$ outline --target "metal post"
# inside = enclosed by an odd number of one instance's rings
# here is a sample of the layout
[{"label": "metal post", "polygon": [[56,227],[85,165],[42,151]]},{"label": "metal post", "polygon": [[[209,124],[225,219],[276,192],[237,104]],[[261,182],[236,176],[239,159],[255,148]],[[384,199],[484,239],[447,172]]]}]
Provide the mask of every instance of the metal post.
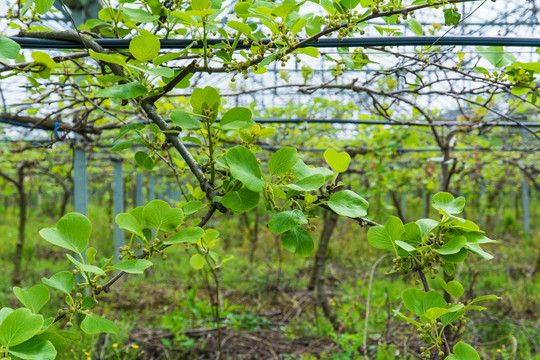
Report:
[{"label": "metal post", "polygon": [[138,207],[143,205],[143,186],[142,188],[143,182],[142,174],[138,173],[136,174],[135,183],[135,206]]},{"label": "metal post", "polygon": [[155,176],[153,175],[149,175],[149,184],[148,193],[149,201],[155,200],[156,198],[156,185]]},{"label": "metal post", "polygon": [[[120,213],[124,212],[124,184],[122,168],[122,161],[117,159],[113,159],[114,177],[113,195],[114,199],[114,211],[115,217]],[[115,223],[114,240],[114,251],[115,259],[119,260],[120,253],[119,249],[122,245],[123,247],[124,239],[123,240],[124,235],[123,230]]]},{"label": "metal post", "polygon": [[423,216],[424,218],[428,218],[429,216],[429,209],[430,211],[429,205],[430,193],[427,191],[426,191],[423,196]]}]

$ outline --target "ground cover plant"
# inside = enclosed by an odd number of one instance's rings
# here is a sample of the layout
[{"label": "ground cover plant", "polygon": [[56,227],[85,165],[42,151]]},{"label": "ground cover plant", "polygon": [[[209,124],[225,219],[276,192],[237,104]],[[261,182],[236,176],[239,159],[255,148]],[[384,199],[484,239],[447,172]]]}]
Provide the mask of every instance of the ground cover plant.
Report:
[{"label": "ground cover plant", "polygon": [[[235,349],[263,347],[273,358],[285,357],[478,359],[482,357],[523,358],[538,356],[537,322],[509,322],[495,331],[480,323],[486,307],[508,309],[503,296],[490,290],[497,283],[506,283],[506,279],[482,275],[475,268],[490,269],[492,238],[476,221],[491,227],[501,218],[481,201],[495,202],[502,187],[515,188],[510,175],[526,176],[527,187],[537,188],[538,170],[534,164],[538,136],[527,120],[514,115],[536,111],[538,62],[525,62],[500,47],[476,48],[477,64],[460,52],[451,67],[432,44],[413,55],[382,47],[377,51],[399,58],[388,72],[361,49],[339,47],[345,40],[372,30],[386,36],[401,35],[395,27],[404,21],[417,35],[426,31],[414,16],[431,9],[443,14],[445,26],[458,27],[462,16],[457,6],[471,1],[382,1],[296,2],[145,1],[106,3],[93,20],[70,19],[70,31],[49,29],[41,17],[51,13],[52,1],[37,0],[14,4],[5,17],[19,37],[0,37],[1,75],[25,83],[36,108],[1,116],[12,122],[50,131],[51,139],[42,144],[49,154],[36,154],[34,145],[2,151],[13,168],[0,171],[5,187],[16,191],[17,210],[3,210],[11,219],[18,215],[19,227],[14,256],[13,294],[0,311],[0,353],[5,359],[106,358],[235,358]],[[97,172],[95,189],[101,201],[88,216],[67,210],[73,166],[54,167],[63,151],[61,141],[76,139],[76,149],[98,154],[100,145],[129,160],[128,171],[167,172],[183,195],[175,202],[168,194],[115,214],[105,184],[111,170]],[[291,105],[287,107],[234,106],[219,86],[198,86],[199,81],[225,75],[231,83],[263,75],[276,63],[285,67],[288,62],[311,64],[307,57],[331,62],[331,80],[315,84],[310,65],[302,68],[303,83],[295,84],[282,72],[283,88],[296,87],[299,93],[317,99],[309,109]],[[62,200],[52,222],[31,229],[56,250],[35,247],[63,263],[36,265],[35,282],[23,282],[22,260],[25,246],[29,177],[46,177],[57,182]],[[321,127],[324,136],[256,122],[253,118],[318,109],[352,119],[365,110],[380,120],[425,127],[425,133],[398,132],[376,125],[353,140],[338,127]],[[403,154],[403,144],[434,144],[443,157],[425,162],[421,173],[399,171],[386,164]],[[497,146],[508,134],[490,129],[501,120],[523,130],[509,138],[528,147],[479,163],[478,147]],[[423,212],[410,217],[397,196],[413,183],[425,183]],[[49,44],[47,40],[68,41],[82,51],[57,55],[40,50],[25,53],[18,44]],[[528,295],[535,294],[538,259],[522,254],[533,267],[513,276]],[[520,234],[514,214],[507,214],[499,232],[510,232],[531,250],[537,235]],[[455,122],[438,121],[441,110],[432,106],[434,97],[452,101],[460,111]],[[318,91],[346,91],[359,96],[361,106],[313,96]],[[327,258],[337,258],[341,273],[357,281],[335,278],[344,284],[328,290]],[[492,331],[512,347],[490,348],[473,337]],[[375,63],[380,68],[365,82],[347,76],[345,70],[360,70]],[[339,51],[335,58],[319,52],[325,35],[335,36]],[[108,245],[115,224],[126,233],[125,243],[113,253]],[[457,141],[474,147],[473,158],[458,157]],[[524,298],[510,297],[514,307],[538,313]],[[180,52],[164,52],[170,41],[187,39]],[[378,266],[388,268],[379,288],[372,282]],[[370,246],[383,251],[369,257],[370,266],[360,265]],[[429,66],[446,76],[433,79],[421,74]],[[461,191],[470,193],[476,214],[467,208]],[[129,279],[118,284],[127,274],[151,276],[152,281]],[[107,50],[102,38],[127,40]],[[233,247],[233,236],[245,237],[250,246]],[[249,274],[245,285],[234,285],[235,273]],[[303,344],[298,335],[319,338],[319,342]],[[346,218],[338,244],[329,244]],[[494,183],[487,186],[478,174],[483,170]],[[244,358],[267,356],[245,350]],[[300,315],[311,307],[314,314],[302,320]],[[312,268],[302,259],[314,255]],[[483,196],[473,189],[482,181]],[[164,332],[151,331],[146,321]],[[5,204],[15,204],[7,193]],[[243,232],[233,228],[242,221]],[[386,210],[396,208],[398,218]],[[142,344],[125,341],[131,336]]]}]

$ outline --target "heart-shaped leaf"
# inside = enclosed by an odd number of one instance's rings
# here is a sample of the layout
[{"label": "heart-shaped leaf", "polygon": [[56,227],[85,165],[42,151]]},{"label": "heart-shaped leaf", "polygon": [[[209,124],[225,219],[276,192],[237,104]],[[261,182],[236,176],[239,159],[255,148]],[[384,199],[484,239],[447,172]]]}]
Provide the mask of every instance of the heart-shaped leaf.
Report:
[{"label": "heart-shaped leaf", "polygon": [[336,173],[343,172],[347,170],[351,160],[351,158],[349,154],[345,152],[338,152],[333,149],[329,149],[324,152],[324,157],[326,161],[330,166]]},{"label": "heart-shaped leaf", "polygon": [[252,119],[252,113],[250,109],[242,107],[236,107],[227,111],[223,116],[219,124],[219,128],[226,130],[232,130],[247,129],[254,125],[255,123]]},{"label": "heart-shaped leaf", "polygon": [[85,249],[92,231],[92,226],[88,218],[81,214],[73,212],[74,213],[68,213],[59,220],[55,228],[47,228],[40,230],[39,234],[47,241],[61,247],[77,253],[82,253]]},{"label": "heart-shaped leaf", "polygon": [[159,231],[169,232],[174,231],[177,226],[180,225],[184,217],[182,209],[176,208],[172,208],[165,202],[161,200],[153,200],[144,207],[142,214],[146,222],[147,226],[154,228]]},{"label": "heart-shaped leaf", "polygon": [[43,285],[37,285],[27,290],[24,290],[18,287],[14,287],[13,290],[14,293],[17,298],[23,305],[34,313],[36,313],[47,303],[50,298],[49,290]]},{"label": "heart-shaped leaf", "polygon": [[272,154],[268,163],[268,168],[271,175],[280,175],[285,173],[291,169],[298,161],[299,157],[296,149],[289,147],[285,147]]},{"label": "heart-shaped leaf", "polygon": [[299,191],[303,192],[304,191],[313,191],[317,190],[323,186],[325,182],[324,176],[320,174],[315,174],[305,178],[296,182],[297,183],[285,185],[284,187],[291,190]]},{"label": "heart-shaped leaf", "polygon": [[135,234],[142,237],[142,230],[136,218],[132,215],[128,213],[121,213],[117,215],[115,220],[119,227]]},{"label": "heart-shaped leaf", "polygon": [[183,111],[175,110],[171,112],[171,121],[174,126],[179,126],[183,129],[188,130],[197,130],[202,128],[201,122]]},{"label": "heart-shaped leaf", "polygon": [[129,45],[129,49],[132,55],[138,60],[142,62],[146,62],[151,60],[155,58],[159,55],[160,46],[160,42],[158,38],[154,35],[147,31],[140,35],[136,36],[131,40]]},{"label": "heart-shaped leaf", "polygon": [[138,82],[132,82],[126,84],[114,85],[97,91],[93,96],[98,97],[126,99],[134,98],[145,95],[149,91],[142,83]]},{"label": "heart-shaped leaf", "polygon": [[243,188],[237,191],[232,191],[225,194],[220,200],[223,205],[237,213],[244,213],[244,212],[252,209],[258,205],[260,198],[260,193],[252,191],[246,188]]},{"label": "heart-shaped leaf", "polygon": [[405,307],[415,314],[421,316],[425,314],[427,310],[434,307],[445,308],[447,304],[442,295],[435,291],[425,292],[414,288],[410,288],[403,291],[402,295],[402,299]]},{"label": "heart-shaped leaf", "polygon": [[462,197],[454,198],[454,196],[449,193],[445,192],[440,192],[435,195],[433,199],[432,206],[442,214],[451,215],[458,214],[462,212],[465,205],[465,199]]}]

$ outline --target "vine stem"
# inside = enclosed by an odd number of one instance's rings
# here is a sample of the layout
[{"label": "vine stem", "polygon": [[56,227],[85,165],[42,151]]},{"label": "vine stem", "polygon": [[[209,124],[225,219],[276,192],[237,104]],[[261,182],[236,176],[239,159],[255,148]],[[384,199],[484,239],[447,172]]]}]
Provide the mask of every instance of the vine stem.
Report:
[{"label": "vine stem", "polygon": [[[418,269],[417,272],[418,273],[423,285],[424,289],[425,292],[429,292],[430,288],[425,275],[422,270]],[[444,342],[446,355],[450,355],[451,353],[449,345],[446,336],[442,330],[441,332],[441,336]]]}]

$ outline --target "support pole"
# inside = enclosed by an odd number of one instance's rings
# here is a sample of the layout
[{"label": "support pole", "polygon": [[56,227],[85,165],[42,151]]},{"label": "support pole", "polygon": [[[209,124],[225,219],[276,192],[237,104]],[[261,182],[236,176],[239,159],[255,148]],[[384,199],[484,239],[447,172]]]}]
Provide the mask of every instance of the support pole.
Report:
[{"label": "support pole", "polygon": [[530,189],[529,180],[525,177],[523,181],[522,203],[523,209],[523,231],[525,235],[525,239],[527,244],[529,243],[531,235],[530,232]]},{"label": "support pole", "polygon": [[[122,161],[118,159],[113,159],[114,177],[113,195],[114,199],[114,212],[115,218],[119,214],[124,212],[124,184],[122,168]],[[124,245],[124,235],[123,230],[115,223],[114,240],[114,255],[116,260],[119,260],[120,253],[119,248]]]},{"label": "support pole", "polygon": [[149,186],[148,191],[149,201],[155,200],[156,198],[156,180],[154,175],[149,175]]},{"label": "support pole", "polygon": [[87,171],[86,154],[83,150],[79,148],[75,148],[73,156],[74,166],[73,186],[74,204],[74,211],[82,214],[86,216],[88,212],[88,200],[87,177]]},{"label": "support pole", "polygon": [[137,172],[135,180],[135,206],[138,207],[143,205],[143,179],[141,174]]}]

